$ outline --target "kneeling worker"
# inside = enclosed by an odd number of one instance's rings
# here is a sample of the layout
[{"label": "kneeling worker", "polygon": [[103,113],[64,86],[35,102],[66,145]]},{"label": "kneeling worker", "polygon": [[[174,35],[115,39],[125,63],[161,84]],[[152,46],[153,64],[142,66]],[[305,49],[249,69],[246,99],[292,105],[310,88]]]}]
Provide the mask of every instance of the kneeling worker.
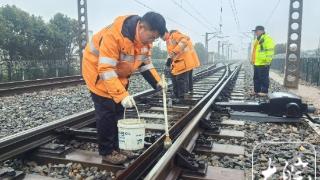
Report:
[{"label": "kneeling worker", "polygon": [[166,84],[160,81],[160,77],[153,65],[151,59],[151,53],[152,43],[159,37],[164,35],[166,31],[166,22],[162,15],[154,12],[148,12],[142,18],[137,15],[123,16],[116,18],[112,24],[104,28],[94,35],[91,40],[87,45],[84,51],[82,63],[82,74],[87,86],[91,93],[96,115],[96,124],[98,135],[99,153],[104,161],[114,164],[121,164],[134,155],[134,152],[124,151],[119,151],[118,146],[118,134],[117,121],[123,117],[124,108],[131,108],[136,105],[133,97],[127,92],[130,74],[139,69],[143,76],[153,88],[166,88]]},{"label": "kneeling worker", "polygon": [[194,50],[192,42],[189,37],[176,30],[171,30],[170,33],[166,32],[162,39],[166,41],[167,50],[169,57],[166,64],[171,66],[171,71],[173,87],[174,95],[176,99],[175,102],[180,102],[184,97],[185,93],[191,92],[193,90],[192,71],[195,68],[200,66],[200,62],[197,55],[195,50]]}]

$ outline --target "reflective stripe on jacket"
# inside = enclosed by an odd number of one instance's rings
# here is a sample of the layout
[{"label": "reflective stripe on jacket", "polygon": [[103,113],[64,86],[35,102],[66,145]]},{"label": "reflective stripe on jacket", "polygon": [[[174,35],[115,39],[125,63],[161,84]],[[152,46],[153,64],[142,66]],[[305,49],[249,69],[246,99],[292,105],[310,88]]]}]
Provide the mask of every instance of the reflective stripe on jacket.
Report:
[{"label": "reflective stripe on jacket", "polygon": [[166,41],[168,54],[174,53],[177,55],[172,59],[173,61],[171,65],[171,72],[173,75],[177,75],[193,69],[200,66],[200,62],[196,53],[196,52],[193,47],[192,42],[189,37],[183,34],[178,31],[174,31],[170,33],[169,37]]},{"label": "reflective stripe on jacket", "polygon": [[90,91],[100,96],[111,98],[117,103],[119,102],[128,95],[127,88],[129,83],[128,79],[133,72],[139,70],[148,82],[155,88],[160,79],[160,77],[152,64],[151,55],[152,44],[148,44],[146,45],[141,43],[136,35],[137,25],[140,20],[140,17],[136,15],[130,16],[121,16],[115,19],[115,21],[110,25],[104,28],[97,33],[93,35],[92,40],[87,45],[83,53],[82,68],[82,75]]}]

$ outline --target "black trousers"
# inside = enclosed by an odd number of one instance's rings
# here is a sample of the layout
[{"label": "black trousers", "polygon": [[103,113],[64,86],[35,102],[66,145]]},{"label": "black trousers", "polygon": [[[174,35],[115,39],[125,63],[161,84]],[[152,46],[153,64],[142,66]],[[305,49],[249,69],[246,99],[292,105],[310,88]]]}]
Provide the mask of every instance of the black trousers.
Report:
[{"label": "black trousers", "polygon": [[193,91],[193,70],[189,70],[191,71],[188,71],[188,91]]},{"label": "black trousers", "polygon": [[91,92],[91,96],[94,103],[95,112],[96,116],[96,126],[98,135],[99,153],[101,155],[107,155],[112,153],[112,151],[118,149],[119,145],[118,144],[118,131],[117,124],[118,120],[123,118],[124,107],[120,104],[122,103],[116,103],[111,99],[99,96]]},{"label": "black trousers", "polygon": [[266,65],[267,66],[254,66],[254,78],[253,76],[254,84],[254,89],[255,93],[260,93],[258,92],[264,93],[268,93],[269,83],[269,70],[270,66]]},{"label": "black trousers", "polygon": [[189,86],[189,71],[181,74],[176,75],[172,75],[172,78],[173,90],[175,98],[182,99],[184,98],[184,94],[188,92]]}]

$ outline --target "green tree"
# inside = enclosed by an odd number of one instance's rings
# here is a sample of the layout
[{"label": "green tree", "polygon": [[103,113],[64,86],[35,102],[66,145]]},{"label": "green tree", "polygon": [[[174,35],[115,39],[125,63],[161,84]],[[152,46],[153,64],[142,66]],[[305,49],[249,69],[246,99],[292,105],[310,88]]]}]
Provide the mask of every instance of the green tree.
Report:
[{"label": "green tree", "polygon": [[167,53],[164,49],[163,51],[159,46],[153,46],[152,51],[152,59],[166,59],[167,57]]},{"label": "green tree", "polygon": [[40,47],[42,46],[45,41],[46,33],[47,29],[45,24],[41,17],[31,16],[27,13],[20,9],[15,6],[6,5],[5,7],[0,8],[0,14],[1,26],[4,25],[0,30],[2,35],[0,43],[0,48],[8,51],[9,56],[11,59],[26,58],[35,58],[42,55]]},{"label": "green tree", "polygon": [[21,59],[28,59],[41,57],[42,53],[40,48],[43,44],[43,39],[38,38],[42,36],[39,32],[45,32],[45,24],[40,17],[31,16],[27,13],[23,11],[15,6],[6,5],[6,6],[0,8],[0,31],[1,33],[0,48],[4,54],[5,58],[1,60],[3,60],[7,67],[8,75],[8,79],[11,80],[12,79],[13,67],[14,64],[19,64],[21,61]]},{"label": "green tree", "polygon": [[[31,75],[28,77],[41,77],[42,71],[38,71],[35,69],[44,68],[51,68],[55,70],[55,61],[64,62],[63,65],[65,68],[68,75],[73,53],[74,54],[77,49],[77,31],[78,25],[76,20],[70,18],[58,12],[50,21],[49,23],[45,23],[42,18],[31,15],[15,6],[5,5],[7,6],[0,7],[0,63],[7,67],[6,68],[8,72],[8,79],[12,81],[12,75],[15,70],[28,69],[26,72]],[[49,59],[52,63],[47,63]]]},{"label": "green tree", "polygon": [[11,80],[13,72],[14,65],[19,64],[17,65],[22,66],[21,61],[21,59],[25,59],[36,58],[35,56],[41,56],[40,46],[42,45],[43,39],[39,39],[37,38],[39,34],[34,30],[41,31],[45,28],[45,24],[40,17],[31,16],[27,13],[23,11],[15,6],[6,5],[6,6],[0,8],[0,48],[2,51],[3,55],[2,62],[6,65],[8,73],[8,79]]},{"label": "green tree", "polygon": [[66,16],[60,13],[57,13],[49,22],[48,26],[50,34],[50,40],[48,44],[47,54],[48,54],[55,59],[57,59],[62,60],[66,62],[66,69],[68,75],[70,73],[69,72],[72,60],[72,56],[75,52],[77,49],[77,41],[78,25],[77,21]]},{"label": "green tree", "polygon": [[206,62],[207,53],[205,48],[203,44],[199,42],[195,43],[194,47],[197,54],[201,62],[201,64],[205,64]]}]

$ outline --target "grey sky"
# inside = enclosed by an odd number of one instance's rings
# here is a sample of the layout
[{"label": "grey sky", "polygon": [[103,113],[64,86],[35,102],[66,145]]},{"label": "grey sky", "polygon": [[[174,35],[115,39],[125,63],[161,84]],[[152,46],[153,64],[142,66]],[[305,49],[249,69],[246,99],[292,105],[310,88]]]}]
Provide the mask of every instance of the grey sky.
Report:
[{"label": "grey sky", "polygon": [[[210,27],[218,27],[220,17],[220,7],[222,6],[223,10],[222,14],[223,28],[222,28],[224,35],[230,36],[228,40],[233,44],[233,48],[238,52],[233,54],[238,57],[246,57],[248,43],[249,39],[241,34],[241,32],[248,32],[257,25],[264,25],[267,32],[275,39],[276,43],[282,43],[286,42],[287,38],[289,0],[281,0],[268,23],[266,22],[272,11],[278,2],[278,0],[179,0],[138,0],[163,15],[167,19],[168,29],[178,29],[188,34],[193,40],[193,42],[204,42],[204,38],[203,34],[211,31],[204,24],[211,23]],[[133,0],[118,0],[114,1],[92,0],[87,0],[88,4],[88,13],[89,29],[95,32],[106,25],[111,23],[116,16],[129,14],[137,14],[142,15],[149,10]],[[0,0],[0,6],[7,4],[14,5],[32,14],[42,16],[44,20],[48,21],[55,13],[60,12],[77,19],[77,0]],[[304,5],[302,35],[302,49],[315,49],[318,45],[320,34],[320,11],[318,11],[320,4],[320,0],[305,0]],[[207,17],[205,21],[201,23],[190,16],[176,5],[175,1],[199,19],[203,19],[190,6],[194,7],[202,16]],[[230,5],[233,1],[235,2],[240,26],[240,30],[237,28]],[[217,51],[217,39],[212,39],[209,44],[209,50]],[[178,24],[170,20],[178,22]],[[183,26],[178,25],[183,23]]]}]

